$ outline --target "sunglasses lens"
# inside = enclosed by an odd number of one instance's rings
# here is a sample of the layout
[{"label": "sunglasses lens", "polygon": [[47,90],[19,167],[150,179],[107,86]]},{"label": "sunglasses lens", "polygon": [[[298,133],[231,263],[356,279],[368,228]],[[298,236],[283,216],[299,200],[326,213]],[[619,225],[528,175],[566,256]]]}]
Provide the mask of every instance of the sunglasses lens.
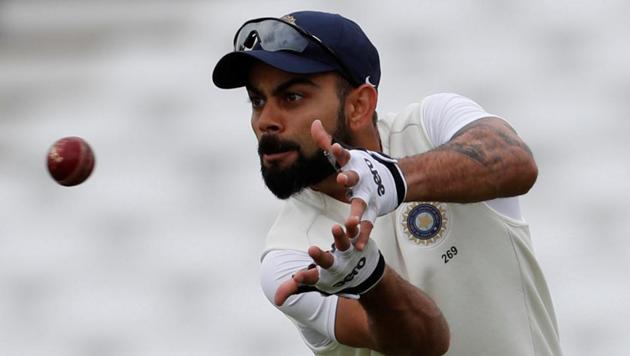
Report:
[{"label": "sunglasses lens", "polygon": [[242,51],[245,50],[249,50],[253,49],[258,41],[258,37],[257,33],[254,31],[249,33],[251,34],[250,35],[246,37],[242,45],[239,46],[238,50]]},{"label": "sunglasses lens", "polygon": [[289,25],[281,21],[275,20],[262,20],[264,21],[246,23],[239,31],[236,37],[235,46],[235,51],[246,51],[254,48],[258,43],[265,51],[273,51],[288,50],[298,52],[302,52],[308,45],[309,41],[295,29]]},{"label": "sunglasses lens", "polygon": [[316,37],[281,20],[273,18],[264,18],[248,21],[238,31],[234,40],[234,50],[239,52],[257,49],[262,49],[269,52],[284,51],[290,51],[299,53],[303,53],[306,49],[309,43],[314,43],[324,51],[331,59],[337,63],[340,73],[352,83],[359,85],[363,83],[354,80],[348,69],[335,53],[335,52]]}]

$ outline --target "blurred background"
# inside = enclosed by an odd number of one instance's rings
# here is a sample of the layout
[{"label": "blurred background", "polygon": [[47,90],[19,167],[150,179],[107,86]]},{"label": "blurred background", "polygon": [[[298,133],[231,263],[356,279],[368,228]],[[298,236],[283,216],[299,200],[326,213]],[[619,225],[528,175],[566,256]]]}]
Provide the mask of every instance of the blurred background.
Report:
[{"label": "blurred background", "polygon": [[[409,103],[436,92],[451,91],[471,97],[491,112],[508,118],[533,150],[541,170],[536,186],[521,200],[525,217],[531,224],[534,246],[553,294],[565,355],[627,355],[630,311],[629,258],[629,197],[630,107],[630,3],[623,0],[591,1],[582,0],[526,1],[509,0],[371,1],[85,1],[0,0],[0,356],[254,355],[310,355],[291,323],[265,300],[258,283],[258,262],[265,234],[281,204],[265,188],[259,176],[255,140],[248,123],[249,110],[244,90],[221,91],[210,84],[211,72],[218,59],[230,50],[234,32],[247,18],[280,16],[295,10],[314,9],[341,13],[359,23],[380,51],[383,76],[380,88],[379,112],[396,112]],[[56,139],[72,135],[84,137],[98,155],[94,175],[81,185],[70,189],[53,183],[45,169],[45,153]]]}]

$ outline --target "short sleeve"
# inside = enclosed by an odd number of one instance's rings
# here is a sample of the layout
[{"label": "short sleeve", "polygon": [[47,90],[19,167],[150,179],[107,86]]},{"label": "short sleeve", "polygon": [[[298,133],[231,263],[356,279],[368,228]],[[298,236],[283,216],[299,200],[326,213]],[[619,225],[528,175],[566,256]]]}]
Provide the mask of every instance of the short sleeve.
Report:
[{"label": "short sleeve", "polygon": [[496,115],[486,112],[479,104],[468,98],[457,94],[449,93],[440,93],[426,97],[422,102],[422,116],[423,124],[430,140],[434,147],[444,144],[452,138],[455,133],[468,124],[474,121],[482,118],[491,117],[502,118]]},{"label": "short sleeve", "polygon": [[[423,100],[421,105],[422,115],[422,121],[429,139],[434,148],[449,141],[457,132],[470,123],[483,118],[492,117],[501,119],[507,122],[504,118],[487,112],[478,104],[474,101],[466,97],[452,93],[439,93],[427,97]],[[507,198],[498,198],[486,202],[491,209],[504,216],[520,221],[522,221],[522,217],[518,197],[509,197]]]},{"label": "short sleeve", "polygon": [[338,345],[335,337],[334,329],[338,296],[324,296],[317,292],[310,292],[292,296],[281,306],[276,306],[273,302],[276,290],[283,282],[291,278],[293,274],[309,265],[313,261],[306,252],[291,250],[271,250],[263,256],[261,267],[261,285],[264,293],[268,300],[288,317],[297,327],[303,339],[309,348],[315,352],[321,352],[330,350]]}]

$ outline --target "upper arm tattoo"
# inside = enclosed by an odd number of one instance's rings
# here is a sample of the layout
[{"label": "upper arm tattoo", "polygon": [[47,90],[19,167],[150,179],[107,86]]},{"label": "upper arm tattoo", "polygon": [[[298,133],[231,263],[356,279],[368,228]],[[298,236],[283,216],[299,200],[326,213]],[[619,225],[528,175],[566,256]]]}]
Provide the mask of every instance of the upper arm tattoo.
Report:
[{"label": "upper arm tattoo", "polygon": [[485,118],[473,122],[465,126],[461,129],[446,143],[436,148],[435,150],[450,150],[464,155],[474,161],[485,166],[498,163],[503,160],[505,152],[502,148],[514,148],[525,151],[529,156],[533,156],[531,151],[528,147],[517,135],[514,129],[508,124],[501,119],[491,118]]},{"label": "upper arm tattoo", "polygon": [[504,123],[504,126],[510,129],[510,133],[503,130],[499,130],[495,129],[500,138],[508,145],[518,147],[524,150],[529,156],[533,157],[533,154],[529,147],[518,137],[515,130],[510,126],[506,123]]},{"label": "upper arm tattoo", "polygon": [[478,144],[467,144],[455,142],[448,142],[436,149],[441,150],[452,150],[456,152],[460,153],[468,157],[477,162],[485,165],[486,160],[487,158],[484,149]]}]

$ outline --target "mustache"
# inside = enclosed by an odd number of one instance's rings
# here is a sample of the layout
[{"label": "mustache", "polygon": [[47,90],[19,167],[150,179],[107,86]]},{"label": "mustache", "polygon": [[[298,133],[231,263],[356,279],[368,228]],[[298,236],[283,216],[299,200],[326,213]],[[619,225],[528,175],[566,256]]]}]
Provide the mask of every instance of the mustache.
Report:
[{"label": "mustache", "polygon": [[300,151],[300,146],[296,142],[289,140],[282,140],[276,135],[270,134],[266,134],[261,137],[259,141],[258,150],[258,154],[262,156],[264,154],[271,154],[289,151]]}]

